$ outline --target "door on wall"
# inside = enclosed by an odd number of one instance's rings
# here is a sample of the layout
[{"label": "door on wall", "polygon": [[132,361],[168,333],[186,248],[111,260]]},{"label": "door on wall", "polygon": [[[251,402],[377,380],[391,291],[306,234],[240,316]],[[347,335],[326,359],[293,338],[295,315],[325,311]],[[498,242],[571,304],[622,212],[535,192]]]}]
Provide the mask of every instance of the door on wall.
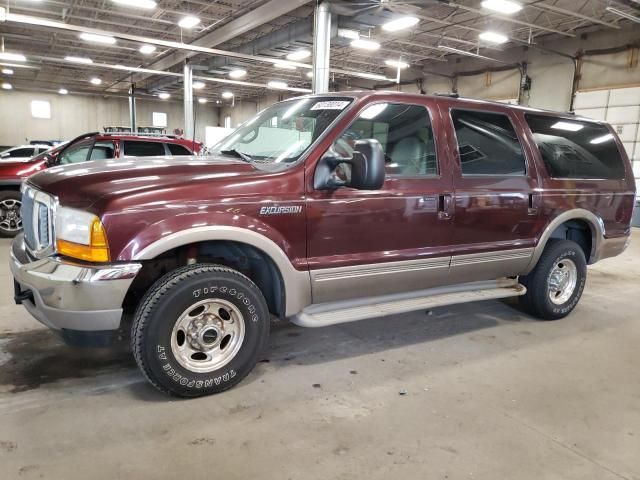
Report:
[{"label": "door on wall", "polygon": [[617,88],[583,91],[577,91],[574,104],[575,114],[607,122],[611,124],[619,136],[624,146],[628,156],[633,161],[633,169],[637,188],[640,192],[640,87]]}]

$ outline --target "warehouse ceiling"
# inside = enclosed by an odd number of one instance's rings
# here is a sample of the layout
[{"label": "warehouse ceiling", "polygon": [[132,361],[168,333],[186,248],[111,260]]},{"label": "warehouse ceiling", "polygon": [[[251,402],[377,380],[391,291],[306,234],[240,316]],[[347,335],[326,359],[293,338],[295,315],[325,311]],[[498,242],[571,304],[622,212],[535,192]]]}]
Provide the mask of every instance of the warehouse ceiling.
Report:
[{"label": "warehouse ceiling", "polygon": [[[5,67],[14,71],[11,81],[15,88],[57,91],[60,87],[78,93],[126,94],[132,80],[149,96],[165,92],[180,97],[182,77],[163,75],[158,71],[180,73],[185,59],[189,57],[197,77],[230,80],[229,72],[244,69],[247,75],[237,80],[255,85],[231,84],[205,80],[205,87],[195,93],[199,97],[220,101],[222,92],[232,90],[236,99],[254,97],[264,94],[268,81],[279,80],[296,89],[310,89],[311,83],[306,67],[287,70],[264,61],[256,61],[255,56],[284,60],[289,53],[312,49],[313,11],[314,3],[303,0],[272,0],[182,1],[156,0],[154,8],[131,7],[138,1],[90,0],[12,0],[5,4],[8,12],[116,34],[123,34],[240,53],[234,57],[156,45],[154,53],[140,53],[141,42],[118,38],[116,44],[99,44],[80,38],[77,31],[9,21],[0,24],[5,52],[18,52],[28,57],[25,63],[2,61]],[[415,71],[435,70],[452,55],[458,56],[466,52],[487,55],[510,46],[533,44],[552,35],[559,40],[575,37],[585,30],[615,30],[635,24],[622,14],[639,16],[638,0],[518,0],[523,9],[508,16],[482,7],[481,0],[439,1],[435,0],[345,0],[331,2],[334,15],[331,51],[332,80],[358,80],[365,73],[378,75],[382,84],[396,77],[396,69],[385,64],[384,59],[405,61]],[[391,32],[381,28],[383,24],[406,15],[417,17],[419,22],[407,29]],[[375,52],[352,47],[354,31],[361,39],[377,41],[381,47]],[[479,40],[479,35],[487,30],[507,36],[506,42],[499,45]],[[195,16],[201,21],[193,28],[181,28],[178,24],[186,16]],[[92,59],[93,64],[77,64],[64,60],[68,56]],[[129,72],[129,66],[152,70],[147,72]],[[99,86],[89,82],[96,76],[102,80]],[[124,70],[104,66],[125,66]],[[311,58],[298,61],[310,64]]]}]

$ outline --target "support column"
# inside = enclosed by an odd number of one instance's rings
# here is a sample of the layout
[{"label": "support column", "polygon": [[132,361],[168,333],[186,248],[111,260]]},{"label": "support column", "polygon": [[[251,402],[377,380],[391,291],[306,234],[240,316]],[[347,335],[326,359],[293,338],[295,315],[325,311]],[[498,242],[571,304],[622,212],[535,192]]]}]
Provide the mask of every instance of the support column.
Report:
[{"label": "support column", "polygon": [[186,139],[190,139],[194,138],[194,118],[193,91],[192,68],[188,60],[184,64],[183,74],[184,90],[184,136]]},{"label": "support column", "polygon": [[330,4],[327,2],[322,2],[316,6],[314,18],[313,47],[313,70],[312,89],[314,93],[324,93],[329,91],[329,69],[330,49],[331,27],[331,19]]},{"label": "support column", "polygon": [[136,84],[132,83],[128,93],[129,93],[129,106],[130,122],[131,132],[135,134],[137,130],[136,117],[136,104],[135,89],[135,85]]}]

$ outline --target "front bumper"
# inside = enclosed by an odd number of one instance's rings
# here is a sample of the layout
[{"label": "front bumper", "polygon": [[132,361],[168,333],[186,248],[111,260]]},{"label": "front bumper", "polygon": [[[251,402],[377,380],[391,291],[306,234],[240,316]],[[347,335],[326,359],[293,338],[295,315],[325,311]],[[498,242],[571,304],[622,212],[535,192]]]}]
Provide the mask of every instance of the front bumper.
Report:
[{"label": "front bumper", "polygon": [[122,306],[126,293],[141,267],[139,263],[92,264],[71,261],[54,257],[48,257],[41,259],[34,259],[26,252],[23,233],[13,240],[10,259],[10,267],[16,283],[16,302],[23,304],[32,316],[45,325],[61,333],[66,340],[78,338],[80,333],[87,332],[86,338],[98,337],[100,333],[117,331],[120,325],[123,311]]}]

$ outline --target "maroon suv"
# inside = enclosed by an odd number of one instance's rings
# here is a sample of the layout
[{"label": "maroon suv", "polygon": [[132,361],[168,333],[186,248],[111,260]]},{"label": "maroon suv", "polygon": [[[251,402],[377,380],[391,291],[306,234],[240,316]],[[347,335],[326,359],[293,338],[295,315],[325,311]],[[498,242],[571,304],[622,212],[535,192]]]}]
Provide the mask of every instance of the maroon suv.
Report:
[{"label": "maroon suv", "polygon": [[550,320],[567,316],[577,304],[585,285],[587,265],[623,252],[629,240],[635,186],[630,163],[618,138],[609,125],[576,116],[472,100],[378,92],[350,92],[300,97],[275,104],[248,121],[217,146],[213,157],[187,161],[118,159],[100,163],[55,167],[29,178],[23,189],[24,234],[14,239],[10,261],[16,287],[16,301],[70,343],[103,345],[123,330],[130,330],[135,359],[149,381],[160,390],[185,397],[219,392],[236,384],[251,371],[267,341],[271,316],[288,317],[301,326],[316,327],[462,302],[518,296],[532,316]]},{"label": "maroon suv", "polygon": [[102,134],[95,132],[85,134],[25,161],[15,161],[7,160],[0,162],[0,236],[11,237],[16,235],[22,228],[20,185],[26,177],[52,166],[95,160],[129,157],[193,155],[200,151],[202,143],[178,138],[161,136],[148,136],[132,134]]}]

